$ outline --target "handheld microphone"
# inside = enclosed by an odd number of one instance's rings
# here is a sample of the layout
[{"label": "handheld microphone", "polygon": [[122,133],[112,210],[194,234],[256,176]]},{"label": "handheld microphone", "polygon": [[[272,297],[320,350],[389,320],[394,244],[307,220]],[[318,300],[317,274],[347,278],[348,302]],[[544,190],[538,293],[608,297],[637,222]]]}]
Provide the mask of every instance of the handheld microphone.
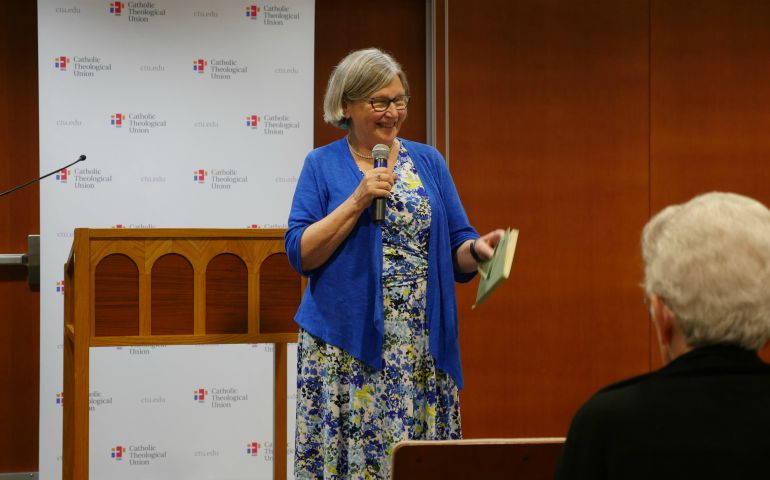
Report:
[{"label": "handheld microphone", "polygon": [[68,168],[73,165],[79,162],[86,160],[86,156],[81,154],[78,159],[71,163],[63,167],[57,169],[51,172],[36,179],[27,182],[4,192],[0,193],[0,197],[4,196],[39,181],[64,169]]},{"label": "handheld microphone", "polygon": [[[376,144],[372,151],[373,163],[374,168],[383,167],[387,167],[387,162],[389,154],[389,147],[383,144]],[[386,206],[386,199],[382,197],[379,197],[374,200],[374,222],[379,224],[384,223]]]}]

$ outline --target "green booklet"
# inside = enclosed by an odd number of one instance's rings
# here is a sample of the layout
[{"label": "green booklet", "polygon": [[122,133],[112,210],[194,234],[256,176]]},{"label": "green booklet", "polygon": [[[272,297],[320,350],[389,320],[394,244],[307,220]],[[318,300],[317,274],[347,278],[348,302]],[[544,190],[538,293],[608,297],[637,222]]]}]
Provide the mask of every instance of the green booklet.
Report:
[{"label": "green booklet", "polygon": [[485,301],[500,284],[509,277],[518,237],[519,230],[508,228],[496,246],[492,258],[478,265],[478,271],[480,280],[475,303],[472,308],[475,308]]}]

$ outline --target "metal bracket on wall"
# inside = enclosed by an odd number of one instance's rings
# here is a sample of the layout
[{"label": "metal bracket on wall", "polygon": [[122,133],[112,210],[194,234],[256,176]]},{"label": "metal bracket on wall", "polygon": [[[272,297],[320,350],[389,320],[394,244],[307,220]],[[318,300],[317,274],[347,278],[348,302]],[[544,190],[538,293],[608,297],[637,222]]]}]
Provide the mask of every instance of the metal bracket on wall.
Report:
[{"label": "metal bracket on wall", "polygon": [[0,266],[13,266],[24,265],[27,269],[28,282],[30,286],[39,286],[40,282],[40,236],[39,235],[28,235],[28,252],[24,254],[0,254]]}]

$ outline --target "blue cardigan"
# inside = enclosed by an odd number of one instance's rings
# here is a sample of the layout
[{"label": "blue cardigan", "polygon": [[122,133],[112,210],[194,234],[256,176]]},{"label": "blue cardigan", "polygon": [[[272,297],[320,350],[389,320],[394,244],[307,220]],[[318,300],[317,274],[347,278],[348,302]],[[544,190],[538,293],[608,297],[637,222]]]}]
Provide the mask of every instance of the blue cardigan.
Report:
[{"label": "blue cardigan", "polygon": [[[362,213],[352,231],[325,263],[312,271],[303,271],[301,265],[300,240],[306,228],[330,213],[349,197],[360,183],[361,175],[344,138],[309,152],[296,187],[285,237],[285,249],[293,268],[310,279],[294,320],[305,330],[326,342],[341,348],[377,370],[383,368],[382,349],[383,338],[382,257],[382,229],[374,223],[369,208]],[[447,372],[461,389],[463,384],[458,335],[458,322],[454,282],[468,282],[475,274],[454,271],[452,258],[454,250],[467,240],[480,237],[469,222],[443,158],[437,150],[424,144],[401,140],[413,162],[426,190],[431,207],[431,220],[429,241],[426,316],[429,329],[430,351],[440,369]]]}]

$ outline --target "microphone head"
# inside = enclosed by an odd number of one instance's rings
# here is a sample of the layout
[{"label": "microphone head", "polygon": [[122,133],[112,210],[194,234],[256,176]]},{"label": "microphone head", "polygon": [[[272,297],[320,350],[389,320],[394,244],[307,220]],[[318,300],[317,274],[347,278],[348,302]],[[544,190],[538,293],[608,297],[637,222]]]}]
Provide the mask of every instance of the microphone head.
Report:
[{"label": "microphone head", "polygon": [[86,155],[81,154],[78,159],[78,161],[85,161],[86,159]]},{"label": "microphone head", "polygon": [[389,146],[382,144],[376,144],[372,150],[372,156],[376,162],[384,162],[387,166],[387,161],[389,154]]}]

